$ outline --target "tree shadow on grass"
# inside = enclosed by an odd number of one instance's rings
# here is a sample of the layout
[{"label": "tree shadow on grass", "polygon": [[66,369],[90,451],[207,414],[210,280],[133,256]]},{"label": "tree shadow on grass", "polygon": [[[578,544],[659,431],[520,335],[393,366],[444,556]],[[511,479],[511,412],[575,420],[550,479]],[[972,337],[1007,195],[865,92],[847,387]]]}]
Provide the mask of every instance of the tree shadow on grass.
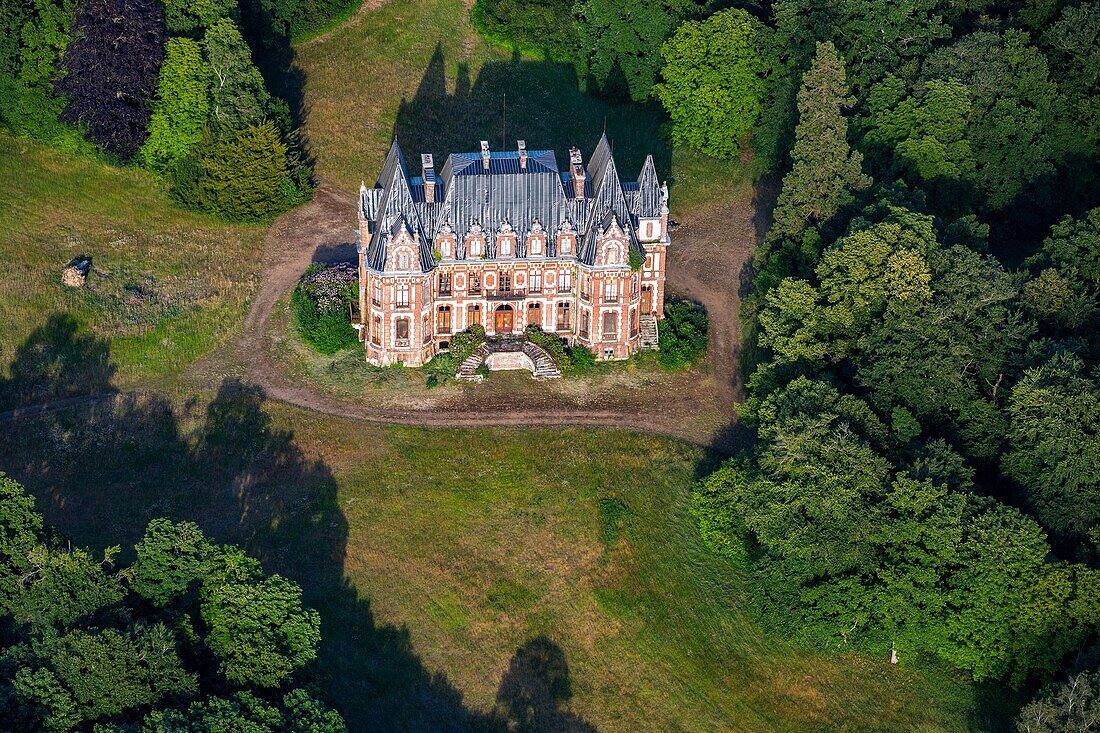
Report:
[{"label": "tree shadow on grass", "polygon": [[670,178],[672,152],[660,132],[667,118],[659,105],[613,104],[581,92],[576,70],[571,64],[525,59],[516,55],[509,61],[489,61],[482,66],[472,84],[468,68],[458,64],[453,94],[447,91],[447,62],[438,44],[414,97],[401,102],[394,131],[408,154],[433,153],[440,169],[449,153],[477,151],[481,140],[488,140],[493,150],[514,150],[518,139],[525,139],[528,149],[553,149],[560,167],[568,163],[569,148],[577,145],[588,159],[602,132],[607,132],[623,180],[636,179],[648,153],[653,155],[659,177]]},{"label": "tree shadow on grass", "polygon": [[[118,544],[131,549],[153,517],[194,521],[216,541],[240,545],[261,560],[266,570],[294,579],[303,587],[307,602],[321,610],[323,639],[318,666],[333,705],[343,713],[351,731],[506,731],[507,721],[494,711],[486,713],[466,709],[461,693],[441,674],[427,670],[414,650],[407,628],[375,622],[370,603],[347,580],[344,569],[349,527],[338,502],[336,481],[328,465],[304,453],[293,432],[276,424],[260,388],[227,378],[209,403],[195,398],[180,406],[163,398],[113,392],[109,399],[85,402],[30,418],[0,420],[0,469],[25,485],[48,520],[80,545],[101,548]],[[0,394],[26,396],[50,392],[53,384],[81,383],[98,391],[110,390],[109,343],[79,332],[65,317],[53,316],[19,348],[8,379],[0,381]]]}]

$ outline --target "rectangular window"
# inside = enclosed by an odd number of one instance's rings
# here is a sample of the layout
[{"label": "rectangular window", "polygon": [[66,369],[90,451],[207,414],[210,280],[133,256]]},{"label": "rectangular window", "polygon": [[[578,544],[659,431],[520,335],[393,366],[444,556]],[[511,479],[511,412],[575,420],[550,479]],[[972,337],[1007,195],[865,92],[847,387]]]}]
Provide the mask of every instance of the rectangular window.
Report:
[{"label": "rectangular window", "polygon": [[373,320],[373,325],[371,335],[372,344],[381,345],[382,341],[381,341],[383,326],[381,317],[376,316]]},{"label": "rectangular window", "polygon": [[409,284],[398,284],[396,290],[396,306],[400,308],[405,308],[409,306]]},{"label": "rectangular window", "polygon": [[372,304],[376,306],[381,306],[382,302],[382,289],[381,284],[377,281],[372,282]]},{"label": "rectangular window", "polygon": [[559,331],[568,331],[572,329],[571,316],[571,305],[567,302],[559,302],[556,308],[556,329]]},{"label": "rectangular window", "polygon": [[617,334],[617,314],[614,312],[606,312],[603,314],[602,331],[602,335],[605,340],[616,338]]},{"label": "rectangular window", "polygon": [[400,347],[409,345],[409,318],[399,318],[396,320],[395,337],[395,345]]},{"label": "rectangular window", "polygon": [[422,343],[425,344],[429,343],[432,339],[431,318],[429,313],[425,313],[422,319]]},{"label": "rectangular window", "polygon": [[614,280],[604,282],[604,303],[617,303],[619,299],[618,288],[618,282]]},{"label": "rectangular window", "polygon": [[559,273],[558,282],[558,293],[567,293],[572,291],[572,280],[570,271],[563,271]]},{"label": "rectangular window", "polygon": [[481,280],[480,275],[474,274],[469,275],[469,294],[481,294]]},{"label": "rectangular window", "polygon": [[447,273],[441,273],[439,277],[439,295],[449,296],[452,291],[451,278],[451,274]]},{"label": "rectangular window", "polygon": [[529,274],[530,286],[530,292],[535,293],[540,293],[542,290],[542,273],[539,271],[534,271]]},{"label": "rectangular window", "polygon": [[590,314],[585,310],[582,314],[582,320],[580,334],[582,337],[587,338],[590,332],[589,326],[590,322]]},{"label": "rectangular window", "polygon": [[510,273],[505,273],[501,272],[499,278],[499,289],[501,293],[511,292],[511,277]]},{"label": "rectangular window", "polygon": [[590,278],[585,275],[581,275],[581,296],[583,300],[590,300]]}]

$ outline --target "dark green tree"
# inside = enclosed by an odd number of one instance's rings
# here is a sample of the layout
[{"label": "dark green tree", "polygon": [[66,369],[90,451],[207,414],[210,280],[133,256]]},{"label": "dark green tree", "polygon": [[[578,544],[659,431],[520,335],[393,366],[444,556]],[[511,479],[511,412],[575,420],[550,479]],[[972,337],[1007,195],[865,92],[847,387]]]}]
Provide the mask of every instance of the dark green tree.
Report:
[{"label": "dark green tree", "polygon": [[1057,143],[1061,100],[1057,88],[1050,79],[1046,58],[1031,45],[1027,33],[1011,30],[1001,34],[983,31],[966,36],[950,46],[939,49],[928,57],[923,68],[923,79],[954,80],[968,87],[971,106],[966,136],[975,159],[975,182],[989,209],[1002,209],[1041,177],[1054,174],[1056,161],[1064,154]]},{"label": "dark green tree", "polygon": [[580,60],[590,89],[612,98],[640,101],[647,99],[661,67],[661,57],[656,51],[673,33],[681,21],[696,14],[703,5],[695,0],[579,0],[573,8],[580,41]]},{"label": "dark green tree", "polygon": [[300,587],[285,578],[276,575],[261,580],[228,578],[222,582],[208,583],[202,591],[201,616],[209,631],[206,644],[219,661],[219,671],[231,684],[276,687],[285,683],[291,675],[315,659],[320,638],[320,620],[317,612],[302,606]]},{"label": "dark green tree", "polygon": [[784,178],[768,235],[768,243],[758,256],[762,276],[757,286],[766,289],[776,284],[784,271],[791,272],[799,262],[810,268],[816,259],[816,237],[806,238],[807,231],[835,217],[842,207],[855,201],[853,193],[869,185],[870,179],[861,172],[862,155],[850,147],[847,138],[848,123],[841,111],[853,101],[847,92],[843,63],[831,42],[819,44],[812,66],[804,77],[798,100],[799,117],[792,154],[792,169]]},{"label": "dark green tree", "polygon": [[1100,415],[1100,383],[1086,375],[1082,361],[1074,355],[1058,354],[1044,365],[1028,370],[1012,390],[1007,409],[1010,418],[1009,449],[1003,460],[1004,473],[1020,485],[1039,520],[1057,536],[1081,541],[1100,524]]}]

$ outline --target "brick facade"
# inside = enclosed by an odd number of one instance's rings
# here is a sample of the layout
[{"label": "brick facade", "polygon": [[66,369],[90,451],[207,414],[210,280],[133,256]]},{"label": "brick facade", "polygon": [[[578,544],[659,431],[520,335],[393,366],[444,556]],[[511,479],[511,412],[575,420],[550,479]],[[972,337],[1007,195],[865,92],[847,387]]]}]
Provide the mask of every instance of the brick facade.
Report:
[{"label": "brick facade", "polygon": [[[448,346],[452,335],[479,322],[489,335],[521,333],[527,325],[536,325],[571,345],[582,344],[602,359],[625,359],[640,348],[640,322],[647,315],[663,317],[665,258],[669,241],[667,226],[667,189],[657,186],[650,157],[637,184],[620,182],[606,138],[602,139],[586,172],[574,150],[569,171],[559,173],[551,151],[527,152],[521,143],[517,153],[473,153],[453,155],[438,178],[428,156],[422,157],[423,176],[410,178],[396,140],[375,189],[361,188],[359,212],[360,336],[370,363],[420,365]],[[493,196],[505,200],[490,212]],[[502,210],[499,222],[484,221]],[[631,267],[631,250],[641,267]],[[524,191],[537,202],[522,201]]]}]

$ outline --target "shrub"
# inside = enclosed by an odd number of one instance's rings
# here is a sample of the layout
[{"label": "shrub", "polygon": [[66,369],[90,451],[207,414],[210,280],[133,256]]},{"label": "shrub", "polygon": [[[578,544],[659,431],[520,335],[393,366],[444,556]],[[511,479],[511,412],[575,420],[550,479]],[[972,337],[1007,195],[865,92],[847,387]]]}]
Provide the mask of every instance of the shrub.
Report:
[{"label": "shrub", "polygon": [[596,363],[596,355],[586,347],[582,345],[576,345],[569,351],[572,364],[572,370],[577,373],[582,373],[593,367]]},{"label": "shrub", "polygon": [[354,345],[358,342],[357,335],[351,324],[347,305],[355,300],[357,289],[357,271],[351,265],[343,264],[327,267],[315,263],[307,270],[291,296],[291,302],[300,336],[316,350],[323,354],[331,354]]},{"label": "shrub", "polygon": [[678,369],[691,366],[705,354],[707,344],[708,322],[706,313],[701,305],[687,301],[670,301],[665,308],[665,317],[659,328],[659,364],[668,369]]}]

